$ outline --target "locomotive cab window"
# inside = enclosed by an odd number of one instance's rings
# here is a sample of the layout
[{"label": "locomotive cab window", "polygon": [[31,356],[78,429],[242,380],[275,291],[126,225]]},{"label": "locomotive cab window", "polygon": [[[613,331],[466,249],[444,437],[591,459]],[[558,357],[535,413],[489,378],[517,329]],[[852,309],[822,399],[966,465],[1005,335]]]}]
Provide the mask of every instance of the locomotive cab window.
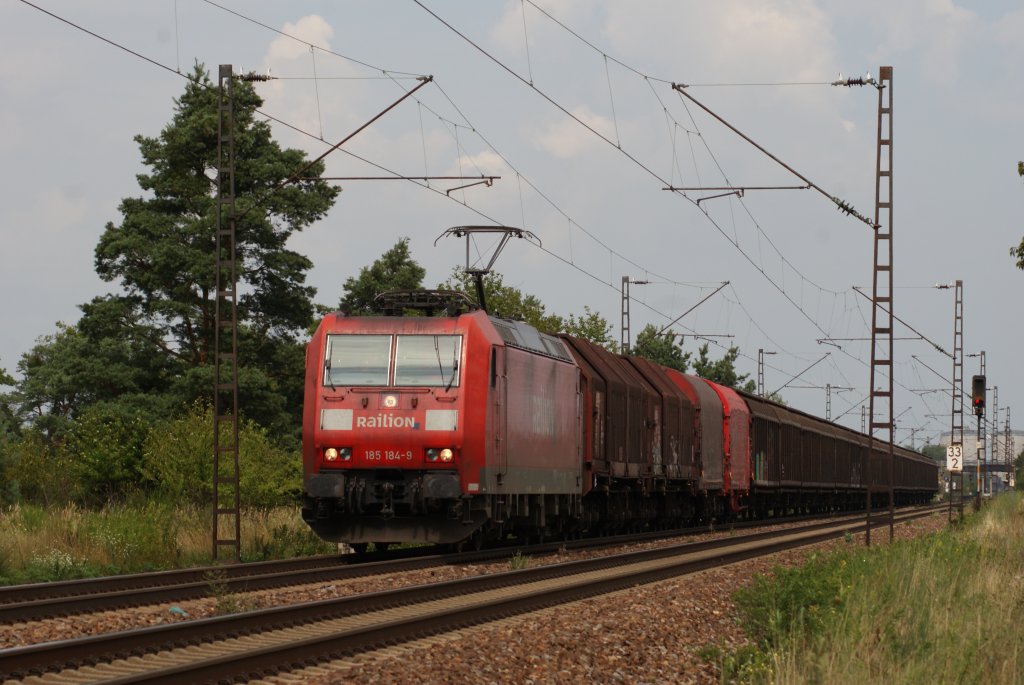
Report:
[{"label": "locomotive cab window", "polygon": [[329,335],[327,342],[327,358],[325,363],[324,386],[387,386],[391,354],[391,335]]},{"label": "locomotive cab window", "polygon": [[454,387],[459,385],[459,361],[461,353],[461,336],[453,335],[397,335],[394,386],[429,386]]}]

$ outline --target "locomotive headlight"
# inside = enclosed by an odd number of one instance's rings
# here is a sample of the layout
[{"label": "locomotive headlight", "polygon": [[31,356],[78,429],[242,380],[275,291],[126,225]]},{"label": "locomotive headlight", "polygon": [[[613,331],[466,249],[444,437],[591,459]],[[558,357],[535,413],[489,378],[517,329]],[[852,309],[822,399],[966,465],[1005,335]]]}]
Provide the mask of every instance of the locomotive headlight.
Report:
[{"label": "locomotive headlight", "polygon": [[443,462],[451,462],[453,458],[453,452],[450,448],[445,448],[440,451],[440,460]]},{"label": "locomotive headlight", "polygon": [[383,406],[386,408],[394,408],[398,405],[398,400],[397,396],[393,395],[385,395],[383,398]]},{"label": "locomotive headlight", "polygon": [[349,447],[336,448],[333,447],[325,449],[324,454],[325,462],[350,461],[352,457],[352,449]]}]

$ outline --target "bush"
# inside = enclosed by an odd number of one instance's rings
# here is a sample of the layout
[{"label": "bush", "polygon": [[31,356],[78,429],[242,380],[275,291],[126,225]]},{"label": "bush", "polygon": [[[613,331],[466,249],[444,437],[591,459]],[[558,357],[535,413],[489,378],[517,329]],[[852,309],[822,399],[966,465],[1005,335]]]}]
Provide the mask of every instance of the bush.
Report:
[{"label": "bush", "polygon": [[120,405],[93,405],[84,411],[72,424],[70,438],[62,451],[67,452],[67,461],[73,464],[73,473],[76,477],[80,501],[91,504],[100,504],[125,497],[140,481],[143,447],[149,428],[149,423],[139,411]]},{"label": "bush", "polygon": [[52,506],[59,506],[77,498],[81,491],[75,472],[75,466],[66,451],[51,448],[41,433],[33,428],[25,432],[20,439],[10,444],[9,449],[10,463],[6,472],[12,480],[17,483],[21,495],[25,500]]},{"label": "bush", "polygon": [[[171,502],[185,502],[206,506],[212,499],[213,413],[209,406],[197,403],[186,415],[155,425],[147,436],[143,450],[143,474],[160,496]],[[301,457],[272,445],[265,430],[250,421],[242,420],[239,426],[239,466],[241,478],[240,500],[244,506],[266,508],[295,502],[301,489]],[[230,424],[222,426],[221,444],[230,444]]]},{"label": "bush", "polygon": [[865,571],[855,554],[837,553],[821,557],[814,554],[806,565],[788,569],[777,566],[769,576],[758,575],[750,586],[737,591],[734,598],[746,618],[746,627],[751,638],[764,648],[773,648],[792,635],[816,635],[840,614],[853,578]]}]

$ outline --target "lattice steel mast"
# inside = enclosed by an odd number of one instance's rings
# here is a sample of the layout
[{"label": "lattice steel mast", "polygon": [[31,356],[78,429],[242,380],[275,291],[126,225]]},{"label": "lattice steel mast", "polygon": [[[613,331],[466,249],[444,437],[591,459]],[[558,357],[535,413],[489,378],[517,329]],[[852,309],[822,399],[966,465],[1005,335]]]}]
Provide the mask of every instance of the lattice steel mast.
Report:
[{"label": "lattice steel mast", "polygon": [[[963,458],[963,436],[964,428],[963,405],[963,359],[964,355],[963,332],[963,285],[962,280],[955,280],[955,305],[954,328],[953,357],[953,376],[951,426],[951,435],[950,440],[951,446],[960,446],[961,459]],[[963,497],[963,477],[964,469],[961,468],[959,480],[960,489],[959,506],[960,514],[962,517]],[[952,519],[953,491],[953,474],[950,472],[949,518]]]},{"label": "lattice steel mast", "polygon": [[[892,164],[893,160],[892,99],[892,66],[882,66],[877,84],[878,96],[878,128],[876,158],[876,196],[874,220],[874,257],[872,303],[872,349],[870,371],[869,415],[870,419],[866,477],[866,544],[870,546],[872,497],[874,492],[888,493],[890,543],[894,537],[893,520],[894,506],[892,486],[893,482],[893,449],[894,431],[893,398],[893,257]],[[880,441],[887,441],[888,467],[877,472],[888,471],[888,483],[884,487],[876,482],[873,458],[876,430]],[[876,383],[885,383],[885,387],[876,387]],[[885,379],[881,378],[883,368]]]},{"label": "lattice steel mast", "polygon": [[218,95],[218,187],[216,235],[214,361],[214,429],[212,533],[212,558],[220,561],[222,550],[231,550],[233,561],[240,562],[240,491],[238,437],[237,274],[233,116],[233,71],[231,65],[220,65]]}]

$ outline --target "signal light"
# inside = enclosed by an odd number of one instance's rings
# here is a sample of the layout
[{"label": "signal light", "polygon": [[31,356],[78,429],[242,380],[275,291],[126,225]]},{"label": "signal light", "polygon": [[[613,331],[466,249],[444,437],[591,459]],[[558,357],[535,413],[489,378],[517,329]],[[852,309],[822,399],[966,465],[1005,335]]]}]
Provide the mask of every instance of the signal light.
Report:
[{"label": "signal light", "polygon": [[972,406],[976,416],[983,416],[985,412],[986,384],[986,376],[982,375],[975,375],[972,379]]}]

